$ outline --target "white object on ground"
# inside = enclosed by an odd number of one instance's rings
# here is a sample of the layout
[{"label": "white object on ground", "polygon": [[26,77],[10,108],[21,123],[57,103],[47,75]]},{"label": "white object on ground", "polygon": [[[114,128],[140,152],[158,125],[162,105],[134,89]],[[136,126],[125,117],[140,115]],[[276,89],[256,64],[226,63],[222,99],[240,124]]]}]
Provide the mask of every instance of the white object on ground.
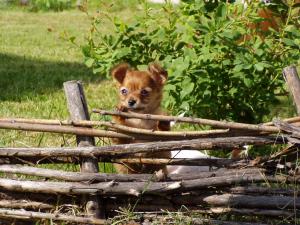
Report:
[{"label": "white object on ground", "polygon": [[[193,173],[197,172],[201,172],[210,171],[211,167],[207,166],[196,166],[176,165],[170,165],[168,166],[167,167],[167,174],[187,174],[193,172]],[[181,150],[179,151],[173,151],[171,152],[172,156],[172,158],[187,158],[191,159],[208,158],[216,158],[211,156],[210,156],[199,151],[195,150]]]}]

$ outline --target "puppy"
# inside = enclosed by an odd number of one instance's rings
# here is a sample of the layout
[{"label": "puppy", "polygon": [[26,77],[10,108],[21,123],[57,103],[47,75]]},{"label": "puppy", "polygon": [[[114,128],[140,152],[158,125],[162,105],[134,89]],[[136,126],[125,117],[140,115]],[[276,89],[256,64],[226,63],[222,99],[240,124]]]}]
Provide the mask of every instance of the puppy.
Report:
[{"label": "puppy", "polygon": [[[119,103],[117,107],[118,110],[124,112],[131,112],[147,114],[163,114],[160,108],[163,92],[163,87],[167,80],[168,75],[166,71],[156,63],[149,63],[147,71],[140,71],[132,69],[128,64],[124,63],[113,68],[111,73],[113,78],[118,83],[119,97]],[[170,130],[170,126],[169,122],[159,122],[151,120],[146,120],[114,116],[113,121],[119,124],[131,127],[152,130],[161,130],[165,131]],[[161,169],[165,172],[167,166],[161,165],[130,164],[115,164],[115,167],[118,173],[152,173]],[[171,152],[160,152],[158,153],[145,153],[135,154],[134,157],[149,158],[171,158]],[[131,141],[123,139],[114,139],[113,142],[117,144],[123,144],[145,142],[140,140]]]}]

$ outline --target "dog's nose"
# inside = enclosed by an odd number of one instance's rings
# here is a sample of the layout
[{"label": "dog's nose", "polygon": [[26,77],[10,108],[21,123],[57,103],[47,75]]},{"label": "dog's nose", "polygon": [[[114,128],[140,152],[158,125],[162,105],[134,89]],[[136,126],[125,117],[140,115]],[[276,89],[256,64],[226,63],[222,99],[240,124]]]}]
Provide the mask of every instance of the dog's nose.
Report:
[{"label": "dog's nose", "polygon": [[137,100],[131,99],[128,101],[128,106],[131,107],[133,107],[135,105],[136,101]]}]

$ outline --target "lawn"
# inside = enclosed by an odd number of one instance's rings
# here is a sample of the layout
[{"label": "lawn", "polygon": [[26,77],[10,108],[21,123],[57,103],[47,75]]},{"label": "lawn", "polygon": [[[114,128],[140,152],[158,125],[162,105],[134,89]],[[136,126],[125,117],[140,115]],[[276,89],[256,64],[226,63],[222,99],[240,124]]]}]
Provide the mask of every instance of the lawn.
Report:
[{"label": "lawn", "polygon": [[[79,80],[83,81],[90,109],[95,108],[104,108],[108,109],[112,108],[116,100],[112,82],[105,80],[101,80],[100,75],[94,75],[91,70],[83,64],[83,57],[79,46],[77,46],[64,39],[65,34],[77,37],[77,44],[80,45],[85,41],[84,37],[90,26],[90,19],[86,14],[78,10],[65,11],[60,13],[50,12],[44,12],[34,13],[18,8],[14,8],[7,10],[1,9],[0,14],[0,87],[1,91],[0,96],[0,117],[52,118],[61,119],[68,119],[68,114],[63,89],[63,82],[70,80]],[[44,135],[36,133],[9,131],[0,130],[1,134],[0,146],[55,146],[72,144],[75,140],[66,141],[62,135]]]}]

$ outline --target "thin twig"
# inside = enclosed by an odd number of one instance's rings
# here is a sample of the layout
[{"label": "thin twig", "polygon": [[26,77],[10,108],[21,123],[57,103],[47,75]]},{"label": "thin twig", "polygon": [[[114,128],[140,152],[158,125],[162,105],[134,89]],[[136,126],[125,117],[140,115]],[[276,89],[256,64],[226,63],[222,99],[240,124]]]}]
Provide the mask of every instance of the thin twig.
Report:
[{"label": "thin twig", "polygon": [[241,123],[225,121],[219,121],[207,119],[198,118],[186,117],[166,116],[162,115],[158,115],[142,114],[130,112],[131,113],[116,111],[108,111],[104,110],[94,109],[93,111],[94,113],[98,113],[102,115],[111,115],[124,117],[131,118],[137,118],[147,120],[171,121],[199,124],[208,125],[215,127],[224,128],[249,130],[254,131],[269,132],[276,133],[280,131],[279,129],[273,126],[266,126],[261,124],[259,125]]}]

